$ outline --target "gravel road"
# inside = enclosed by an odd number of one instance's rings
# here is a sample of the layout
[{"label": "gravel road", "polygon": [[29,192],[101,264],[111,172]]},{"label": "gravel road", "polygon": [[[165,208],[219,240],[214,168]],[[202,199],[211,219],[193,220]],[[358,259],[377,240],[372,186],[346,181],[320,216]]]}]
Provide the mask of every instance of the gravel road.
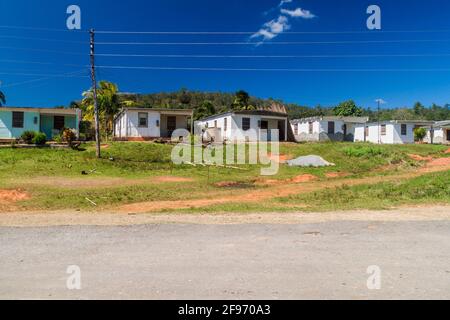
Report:
[{"label": "gravel road", "polygon": [[[234,224],[230,225],[158,224],[120,226],[86,226],[14,227],[0,227],[0,298],[15,299],[275,299],[450,299],[450,220],[423,221],[331,221],[301,224]],[[65,284],[69,276],[66,272],[69,265],[79,266],[81,273],[81,290],[69,290]],[[368,290],[368,266],[378,266],[381,271],[381,290]]]}]

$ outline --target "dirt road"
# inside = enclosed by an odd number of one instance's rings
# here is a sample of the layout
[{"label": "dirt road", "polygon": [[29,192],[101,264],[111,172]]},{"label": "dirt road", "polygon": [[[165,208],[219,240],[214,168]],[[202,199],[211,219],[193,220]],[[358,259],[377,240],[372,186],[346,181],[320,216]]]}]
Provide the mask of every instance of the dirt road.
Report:
[{"label": "dirt road", "polygon": [[[399,221],[368,221],[354,214],[354,221],[324,219],[321,223],[285,224],[164,224],[121,226],[95,226],[13,227],[0,227],[0,298],[65,299],[145,299],[310,299],[314,298],[325,299],[450,299],[450,219],[435,219],[423,217],[418,210],[415,214],[417,221],[408,221],[407,217]],[[69,276],[66,271],[71,264],[80,267],[81,290],[68,290],[66,283]],[[381,272],[381,290],[368,290],[368,266],[377,266]],[[373,215],[388,219],[387,212],[378,212]],[[389,214],[399,217],[406,211],[395,211]]]}]

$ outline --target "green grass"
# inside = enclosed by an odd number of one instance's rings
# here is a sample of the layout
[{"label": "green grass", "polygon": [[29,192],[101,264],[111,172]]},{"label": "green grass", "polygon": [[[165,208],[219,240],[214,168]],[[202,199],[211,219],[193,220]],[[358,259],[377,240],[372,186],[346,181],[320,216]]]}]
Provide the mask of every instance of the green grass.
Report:
[{"label": "green grass", "polygon": [[[256,179],[260,179],[260,165],[240,165],[241,170],[213,167],[173,166],[170,160],[172,146],[153,143],[124,143],[112,142],[107,149],[102,149],[102,159],[96,159],[93,144],[82,145],[82,151],[67,149],[60,150],[46,149],[22,149],[0,148],[0,188],[5,189],[14,188],[24,190],[31,194],[32,198],[18,204],[26,209],[86,209],[95,208],[84,198],[88,198],[98,204],[96,209],[143,201],[196,199],[216,195],[232,195],[262,188],[253,184]],[[442,157],[447,147],[430,145],[376,146],[365,144],[341,143],[323,143],[297,144],[288,143],[280,145],[280,153],[295,157],[316,154],[337,165],[335,167],[319,168],[299,168],[281,165],[278,175],[266,178],[283,180],[304,174],[313,174],[323,180],[327,172],[344,172],[354,177],[391,174],[399,170],[414,168],[419,163],[411,160],[408,154]],[[316,194],[317,201],[312,198],[295,198],[272,200],[254,204],[230,204],[215,206],[204,210],[223,211],[265,211],[284,210],[286,201],[290,202],[291,208],[297,204],[301,207],[306,199],[315,205],[312,206],[322,209],[327,207],[325,198],[335,194],[337,199],[328,202],[330,206],[334,203],[358,207],[359,202],[363,208],[372,206],[368,201],[370,197],[364,199],[363,195],[375,192],[368,186],[364,186],[336,191],[324,191],[324,195]],[[63,179],[95,179],[119,178],[128,183],[124,184],[118,183],[100,187],[66,187],[35,183],[40,179],[44,180],[48,177]],[[151,184],[151,177],[172,176],[192,178],[192,182]],[[393,199],[401,199],[406,202],[425,201],[423,197],[406,197],[393,192]],[[217,182],[240,182],[236,187],[223,188],[215,185]],[[394,168],[380,172],[373,170],[393,164]],[[418,180],[417,185],[425,184],[425,180]],[[382,187],[389,191],[389,185],[374,186]],[[84,172],[94,172],[87,176],[80,174]],[[342,201],[336,194],[342,193]],[[355,193],[360,195],[352,198]],[[387,196],[385,201],[391,201]]]},{"label": "green grass", "polygon": [[306,194],[277,199],[275,203],[288,203],[291,205],[308,205],[307,210],[319,211],[336,210],[363,209],[386,209],[396,206],[408,204],[421,204],[430,203],[437,204],[441,203],[450,204],[450,171],[436,173],[430,174],[404,181],[379,183],[370,185],[344,186]]}]

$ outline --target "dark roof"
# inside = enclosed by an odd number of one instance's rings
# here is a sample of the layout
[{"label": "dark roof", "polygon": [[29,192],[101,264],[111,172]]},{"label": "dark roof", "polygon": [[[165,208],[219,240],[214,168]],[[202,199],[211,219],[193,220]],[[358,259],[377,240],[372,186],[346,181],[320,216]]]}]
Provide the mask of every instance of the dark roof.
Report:
[{"label": "dark roof", "polygon": [[232,111],[214,115],[201,119],[199,120],[201,121],[205,121],[219,117],[221,117],[235,114],[242,115],[249,115],[270,116],[283,117],[287,118],[289,116],[285,113],[283,113],[266,110],[243,110],[241,111]]}]

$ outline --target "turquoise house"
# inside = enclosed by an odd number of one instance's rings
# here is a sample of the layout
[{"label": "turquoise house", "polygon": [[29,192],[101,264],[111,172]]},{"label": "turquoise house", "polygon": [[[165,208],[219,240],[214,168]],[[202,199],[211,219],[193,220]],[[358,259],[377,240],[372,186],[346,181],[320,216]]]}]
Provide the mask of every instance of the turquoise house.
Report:
[{"label": "turquoise house", "polygon": [[48,140],[50,140],[61,132],[62,129],[67,128],[75,130],[78,137],[79,133],[79,124],[81,120],[81,110],[77,109],[34,108],[13,107],[0,107],[0,140],[12,140],[20,138],[24,131],[36,131],[45,133]]}]

